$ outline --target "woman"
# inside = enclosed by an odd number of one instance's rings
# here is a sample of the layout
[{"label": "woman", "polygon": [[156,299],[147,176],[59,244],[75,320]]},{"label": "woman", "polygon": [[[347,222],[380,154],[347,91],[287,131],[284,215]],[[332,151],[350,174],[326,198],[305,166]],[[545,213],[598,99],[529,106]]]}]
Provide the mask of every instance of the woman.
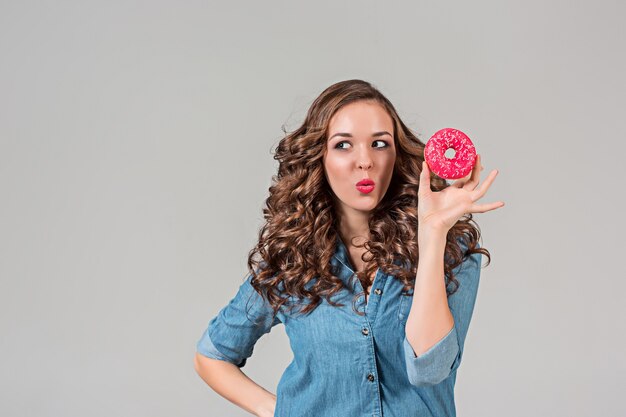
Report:
[{"label": "woman", "polygon": [[[479,245],[480,231],[472,222],[472,213],[483,213],[504,206],[503,202],[478,204],[498,174],[494,169],[480,186],[480,155],[470,175],[451,184],[432,174],[424,159],[424,144],[403,124],[391,103],[372,85],[362,80],[348,80],[331,85],[313,102],[302,125],[279,142],[275,157],[280,164],[263,211],[266,222],[259,234],[259,241],[248,257],[249,274],[232,300],[211,321],[197,345],[195,363],[197,372],[212,389],[233,403],[257,416],[455,416],[454,385],[477,293],[482,253],[491,259],[488,251]],[[276,396],[256,384],[241,371],[257,340],[279,322],[285,326],[294,357],[280,379]],[[375,182],[373,187],[357,187],[357,183],[365,179]]]}]

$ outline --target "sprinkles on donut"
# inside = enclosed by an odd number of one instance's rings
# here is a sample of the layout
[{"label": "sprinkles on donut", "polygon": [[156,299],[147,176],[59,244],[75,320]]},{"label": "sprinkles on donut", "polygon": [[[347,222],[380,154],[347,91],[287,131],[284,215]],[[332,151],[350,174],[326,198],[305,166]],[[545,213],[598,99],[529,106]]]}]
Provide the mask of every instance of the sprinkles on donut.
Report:
[{"label": "sprinkles on donut", "polygon": [[[438,176],[445,179],[457,179],[467,176],[471,171],[475,163],[476,155],[475,147],[469,137],[461,131],[453,128],[444,128],[434,133],[425,146],[424,153],[424,157],[430,169]],[[445,157],[445,152],[450,148],[454,149],[455,155],[451,158]]]}]

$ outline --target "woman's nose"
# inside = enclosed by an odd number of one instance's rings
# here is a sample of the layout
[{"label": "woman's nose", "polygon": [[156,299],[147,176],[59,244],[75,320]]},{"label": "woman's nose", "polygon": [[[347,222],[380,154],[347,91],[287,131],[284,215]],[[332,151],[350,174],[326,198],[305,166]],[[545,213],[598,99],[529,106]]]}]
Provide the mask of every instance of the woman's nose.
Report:
[{"label": "woman's nose", "polygon": [[373,159],[370,154],[371,150],[369,149],[361,149],[360,153],[358,155],[358,167],[361,169],[370,169],[373,163]]},{"label": "woman's nose", "polygon": [[359,168],[362,169],[370,169],[372,165],[371,160],[370,161],[364,162],[360,162],[359,164]]}]

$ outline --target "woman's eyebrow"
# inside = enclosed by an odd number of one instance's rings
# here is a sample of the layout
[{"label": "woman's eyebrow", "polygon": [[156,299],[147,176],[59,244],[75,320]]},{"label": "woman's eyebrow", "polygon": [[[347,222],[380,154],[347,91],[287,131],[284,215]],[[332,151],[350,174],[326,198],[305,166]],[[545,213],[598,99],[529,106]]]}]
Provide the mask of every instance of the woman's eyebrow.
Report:
[{"label": "woman's eyebrow", "polygon": [[[329,140],[335,137],[335,136],[348,137],[352,138],[354,136],[349,133],[345,133],[341,132],[333,135],[329,138]],[[386,135],[392,136],[389,132],[385,131],[379,131],[381,132],[376,132],[372,134],[372,137],[378,137]]]}]

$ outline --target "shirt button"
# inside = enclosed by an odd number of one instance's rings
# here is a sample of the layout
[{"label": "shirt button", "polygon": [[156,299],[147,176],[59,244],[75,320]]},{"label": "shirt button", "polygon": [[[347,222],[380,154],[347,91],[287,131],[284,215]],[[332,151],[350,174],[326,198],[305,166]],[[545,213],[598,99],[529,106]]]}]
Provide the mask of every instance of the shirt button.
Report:
[{"label": "shirt button", "polygon": [[374,292],[376,293],[374,294],[380,295],[382,292],[383,291],[377,288],[377,290],[376,288]]},{"label": "shirt button", "polygon": [[368,380],[370,381],[374,381],[374,375],[371,373],[370,372],[367,376]]},{"label": "shirt button", "polygon": [[362,330],[362,334],[364,335],[368,335],[369,334],[369,330],[367,328],[363,328]]}]

